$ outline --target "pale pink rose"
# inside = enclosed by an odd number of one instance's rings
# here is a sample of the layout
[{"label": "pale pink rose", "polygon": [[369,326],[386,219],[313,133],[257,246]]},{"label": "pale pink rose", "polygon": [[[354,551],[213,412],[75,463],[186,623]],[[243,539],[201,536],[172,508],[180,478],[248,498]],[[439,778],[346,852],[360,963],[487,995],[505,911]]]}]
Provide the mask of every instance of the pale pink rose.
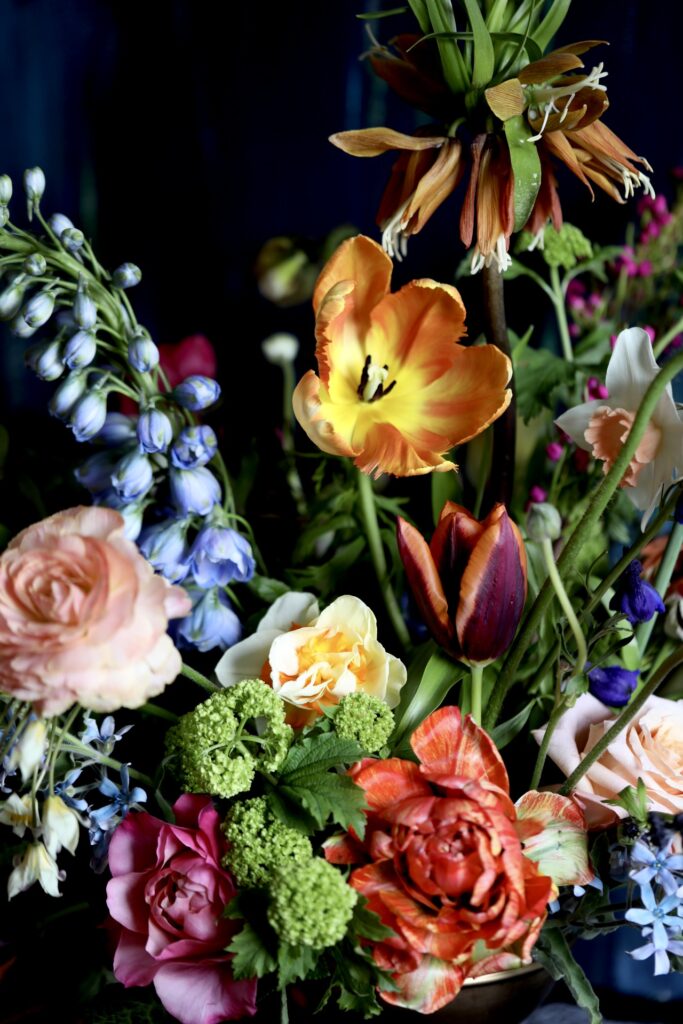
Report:
[{"label": "pale pink rose", "polygon": [[[572,794],[585,810],[589,828],[605,827],[628,814],[623,808],[609,805],[605,801],[615,798],[627,786],[636,787],[640,777],[647,788],[649,810],[672,814],[683,813],[683,703],[653,696],[649,698],[632,720],[582,778]],[[571,773],[613,724],[616,716],[591,694],[584,694],[562,717],[551,739],[548,751],[549,756],[568,777]],[[534,736],[539,744],[545,730],[534,730]]]},{"label": "pale pink rose", "polygon": [[61,512],[21,532],[0,557],[0,691],[32,703],[39,714],[60,714],[76,702],[95,711],[112,711],[122,707],[137,707],[159,693],[180,673],[181,658],[166,631],[169,619],[187,615],[191,602],[185,592],[157,576],[133,543],[124,538],[124,520],[117,511],[100,507],[79,507]]},{"label": "pale pink rose", "polygon": [[220,818],[209,797],[185,794],[174,804],[175,824],[166,823],[144,812],[128,814],[113,835],[108,856],[112,877],[107,886],[107,904],[117,932],[117,945],[114,961],[114,975],[125,987],[154,984],[157,995],[169,1013],[185,1024],[213,1024],[255,1014],[257,984],[255,979],[234,980],[231,968],[232,955],[224,951],[234,935],[242,928],[242,921],[226,918],[223,910],[236,894],[235,882],[220,864],[226,845],[220,830]]}]

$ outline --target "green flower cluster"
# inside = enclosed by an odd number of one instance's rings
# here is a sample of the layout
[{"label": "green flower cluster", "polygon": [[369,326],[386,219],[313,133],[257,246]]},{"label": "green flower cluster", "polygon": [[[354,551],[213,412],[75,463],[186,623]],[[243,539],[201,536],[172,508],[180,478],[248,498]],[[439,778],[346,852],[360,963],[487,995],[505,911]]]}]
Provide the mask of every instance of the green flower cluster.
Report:
[{"label": "green flower cluster", "polygon": [[567,270],[572,269],[579,261],[592,258],[593,252],[592,244],[578,228],[566,222],[558,232],[551,226],[546,227],[544,235],[543,254],[544,260],[549,267],[561,267]]},{"label": "green flower cluster", "polygon": [[334,727],[339,738],[347,740],[355,740],[369,753],[377,753],[386,743],[394,728],[393,714],[386,704],[378,698],[363,692],[354,692],[342,698],[334,719]]},{"label": "green flower cluster", "polygon": [[275,819],[265,798],[259,797],[240,802],[234,806],[222,827],[230,846],[223,859],[223,865],[230,870],[240,888],[254,888],[267,886],[277,870],[286,870],[292,865],[309,861],[313,855],[310,840],[300,832]]},{"label": "green flower cluster", "polygon": [[[182,783],[186,791],[206,793],[227,798],[250,789],[257,769],[267,772],[277,771],[285,759],[294,734],[285,721],[284,703],[270,687],[260,680],[245,680],[223,692],[216,693],[180,719],[167,735],[167,748],[170,754],[176,756]],[[259,719],[259,733],[255,725]]]},{"label": "green flower cluster", "polygon": [[357,892],[347,884],[341,872],[323,859],[314,857],[304,864],[297,864],[275,873],[270,884],[271,901],[268,912],[268,920],[282,941],[294,945],[302,945],[318,949],[329,947],[340,941],[345,934],[358,898]]}]

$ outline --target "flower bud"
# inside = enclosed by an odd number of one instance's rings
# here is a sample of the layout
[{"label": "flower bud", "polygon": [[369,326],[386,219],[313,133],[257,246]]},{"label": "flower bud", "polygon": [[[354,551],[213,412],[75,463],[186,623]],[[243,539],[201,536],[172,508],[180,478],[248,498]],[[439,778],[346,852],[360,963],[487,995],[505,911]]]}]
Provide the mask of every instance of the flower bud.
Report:
[{"label": "flower bud", "polygon": [[8,900],[29,888],[37,881],[47,895],[57,897],[61,895],[59,891],[59,882],[64,876],[59,870],[55,861],[50,855],[42,842],[35,842],[28,845],[23,854],[15,856],[13,863],[13,869],[7,881]]},{"label": "flower bud", "polygon": [[0,294],[0,320],[5,321],[11,320],[17,314],[21,307],[26,289],[27,284],[24,280],[23,275],[18,275],[15,279],[13,283]]},{"label": "flower bud", "polygon": [[9,221],[9,211],[7,207],[0,205],[0,228],[4,228]]},{"label": "flower bud", "polygon": [[23,177],[23,183],[28,202],[29,220],[32,216],[33,210],[40,202],[45,190],[46,184],[45,174],[39,166],[34,168],[25,170]]},{"label": "flower bud", "polygon": [[0,176],[0,205],[7,206],[11,200],[13,189],[12,181],[9,175],[4,174]]},{"label": "flower bud", "polygon": [[97,318],[97,307],[95,303],[88,294],[85,286],[79,285],[72,309],[74,319],[77,325],[85,330],[89,330],[95,325]]},{"label": "flower bud", "polygon": [[255,564],[250,543],[238,532],[228,527],[204,526],[195,539],[191,552],[191,567],[195,581],[200,587],[223,586],[231,582],[246,582],[254,576]]},{"label": "flower bud", "polygon": [[61,351],[61,343],[56,340],[51,342],[39,343],[26,352],[26,362],[39,378],[49,382],[58,379],[64,371],[64,364]]},{"label": "flower bud", "polygon": [[201,411],[214,404],[220,396],[221,390],[219,385],[214,379],[201,375],[193,375],[188,377],[173,390],[173,395],[181,406],[192,411]]},{"label": "flower bud", "polygon": [[44,800],[42,819],[43,840],[49,854],[55,858],[62,848],[66,848],[72,855],[75,853],[79,838],[79,819],[75,812],[67,806],[60,796],[52,794]]},{"label": "flower bud", "polygon": [[93,494],[97,495],[111,489],[112,476],[121,458],[120,453],[108,450],[93,455],[74,471],[74,475],[78,482]]},{"label": "flower bud", "polygon": [[64,344],[64,358],[67,366],[71,369],[79,369],[90,365],[95,357],[97,349],[97,344],[95,336],[91,331],[79,330]]},{"label": "flower bud", "polygon": [[142,530],[142,526],[145,503],[133,502],[122,506],[118,510],[124,520],[124,536],[132,542],[136,542]]},{"label": "flower bud", "polygon": [[683,642],[683,597],[674,597],[668,604],[668,609],[664,624],[664,631],[667,636],[679,642]]},{"label": "flower bud", "polygon": [[45,258],[42,254],[34,253],[24,259],[23,268],[24,272],[32,276],[41,276],[45,274],[47,269],[47,263]]},{"label": "flower bud", "polygon": [[596,668],[588,672],[589,688],[591,694],[604,703],[613,707],[623,707],[628,703],[637,685],[639,673],[638,671],[630,671],[619,665],[615,665],[602,668]]},{"label": "flower bud", "polygon": [[72,253],[76,253],[83,245],[85,241],[85,236],[81,230],[73,227],[67,227],[63,232],[60,240],[65,248]]},{"label": "flower bud", "polygon": [[181,432],[173,445],[171,452],[171,462],[177,469],[191,469],[206,465],[216,453],[218,444],[215,432],[209,425],[185,427]]},{"label": "flower bud", "polygon": [[173,428],[169,417],[161,411],[151,407],[140,414],[137,425],[137,437],[140,449],[144,452],[149,454],[166,451],[173,438]]},{"label": "flower bud", "polygon": [[210,471],[205,466],[187,470],[178,469],[171,467],[169,474],[169,479],[172,501],[176,508],[184,515],[194,513],[203,516],[207,515],[215,505],[221,501],[221,489],[219,483]]},{"label": "flower bud", "polygon": [[556,508],[550,504],[543,502],[532,504],[529,508],[526,521],[527,533],[530,539],[537,542],[541,542],[545,540],[555,541],[561,536],[562,528],[562,523],[560,515]]},{"label": "flower bud", "polygon": [[224,649],[233,645],[242,637],[242,626],[227,597],[221,589],[213,588],[205,592],[201,589],[191,588],[190,593],[193,600],[193,608],[191,614],[180,621],[177,630],[180,641],[201,651],[208,651],[217,647]]},{"label": "flower bud", "polygon": [[255,268],[258,288],[263,297],[282,308],[302,302],[311,297],[319,268],[297,244],[294,239],[283,236],[270,239],[265,244],[258,255]]},{"label": "flower bud", "polygon": [[87,374],[73,372],[58,386],[48,404],[48,408],[51,415],[61,419],[67,419],[75,403],[81,396],[85,389],[87,381]]},{"label": "flower bud", "polygon": [[134,418],[119,412],[108,412],[104,424],[97,435],[96,442],[112,447],[135,441],[136,433],[136,422]]},{"label": "flower bud", "polygon": [[22,313],[18,313],[10,322],[8,326],[12,335],[21,339],[26,339],[31,337],[40,329],[37,327],[29,326],[24,319]]},{"label": "flower bud", "polygon": [[66,215],[59,213],[53,213],[48,220],[49,227],[57,238],[60,239],[64,231],[69,228],[73,228],[74,226],[72,222]]},{"label": "flower bud", "polygon": [[663,601],[654,586],[647,581],[641,578],[642,566],[638,560],[633,560],[629,564],[615,585],[615,592],[610,603],[610,608],[623,614],[633,626],[648,621],[657,613],[662,613],[666,611]]},{"label": "flower bud", "polygon": [[128,346],[128,360],[133,369],[145,374],[158,365],[160,356],[159,351],[157,346],[151,338],[145,334],[139,332],[131,341]]},{"label": "flower bud", "polygon": [[29,721],[22,731],[19,738],[12,751],[10,758],[10,764],[14,767],[18,767],[23,780],[26,781],[40,764],[46,749],[47,739],[47,730],[45,722],[41,717]]},{"label": "flower bud", "polygon": [[294,361],[299,351],[299,343],[297,339],[294,335],[287,333],[278,333],[270,336],[262,342],[262,352],[267,361],[275,365],[283,366]]},{"label": "flower bud", "polygon": [[139,544],[140,550],[156,571],[160,573],[172,583],[179,583],[186,577],[189,570],[189,554],[186,541],[188,521],[174,518],[153,526],[146,530]]},{"label": "flower bud", "polygon": [[140,283],[142,275],[141,269],[132,263],[125,262],[113,271],[113,282],[116,287],[123,289],[128,289],[134,287]]},{"label": "flower bud", "polygon": [[22,310],[22,315],[28,326],[35,328],[43,326],[50,318],[54,310],[55,300],[54,294],[48,290],[43,290],[31,297]]},{"label": "flower bud", "polygon": [[105,423],[107,412],[106,394],[101,391],[88,391],[75,405],[71,413],[70,428],[79,442],[90,440],[101,431]]},{"label": "flower bud", "polygon": [[125,455],[118,463],[115,470],[111,477],[112,486],[119,497],[125,501],[134,501],[144,496],[153,486],[154,480],[152,466],[147,456],[137,451]]}]

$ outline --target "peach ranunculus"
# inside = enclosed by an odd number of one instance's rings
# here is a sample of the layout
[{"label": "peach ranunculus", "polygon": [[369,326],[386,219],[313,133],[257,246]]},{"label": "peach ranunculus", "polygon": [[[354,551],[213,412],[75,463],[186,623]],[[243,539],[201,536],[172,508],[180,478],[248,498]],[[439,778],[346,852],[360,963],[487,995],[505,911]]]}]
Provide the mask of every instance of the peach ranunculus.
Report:
[{"label": "peach ranunculus", "polygon": [[58,513],[20,532],[0,557],[0,689],[12,697],[31,702],[40,714],[57,715],[76,703],[97,711],[112,711],[122,707],[138,707],[174,680],[181,668],[181,658],[166,631],[169,619],[186,615],[191,603],[185,592],[156,575],[134,544],[124,538],[124,520],[118,512],[104,507],[79,507]]},{"label": "peach ranunculus", "polygon": [[[580,780],[572,795],[585,810],[589,827],[596,828],[606,827],[628,814],[624,808],[608,805],[606,801],[613,799],[627,786],[636,787],[640,777],[646,786],[649,810],[670,814],[683,813],[683,702],[651,696],[632,720]],[[548,751],[549,756],[568,777],[613,724],[616,716],[591,694],[584,694],[561,718],[552,736]],[[545,730],[534,730],[534,736],[540,744]]]},{"label": "peach ranunculus", "polygon": [[456,288],[427,279],[413,281],[394,294],[389,291],[392,263],[381,247],[363,235],[346,240],[331,257],[318,279],[313,301],[316,318],[318,376],[311,370],[304,375],[293,393],[294,414],[311,440],[324,452],[352,458],[363,472],[410,476],[457,468],[443,456],[453,447],[475,437],[502,414],[510,402],[511,361],[493,345],[463,346],[458,343],[465,333],[465,309]]},{"label": "peach ranunculus", "polygon": [[584,818],[574,800],[552,793],[529,792],[513,805],[505,766],[491,738],[468,716],[463,720],[459,708],[445,707],[429,715],[412,735],[411,744],[419,763],[395,758],[364,761],[354,773],[354,782],[365,791],[367,824],[363,841],[353,832],[330,838],[325,845],[327,859],[334,863],[355,865],[348,881],[368,900],[368,905],[395,934],[371,945],[377,966],[390,973],[397,989],[380,993],[384,1001],[424,1013],[434,1012],[455,998],[466,978],[526,964],[546,918],[546,909],[559,884],[584,884],[594,877],[588,859]]},{"label": "peach ranunculus", "polygon": [[359,599],[349,595],[339,597],[321,612],[314,596],[306,593],[289,592],[277,599],[261,621],[255,633],[227,650],[216,667],[216,675],[223,686],[230,686],[246,678],[262,677],[291,706],[288,718],[294,725],[303,724],[323,707],[336,704],[347,694],[362,691],[378,698],[392,708],[398,704],[401,689],[407,678],[406,668],[399,659],[387,653],[377,639],[377,623],[373,611]]}]

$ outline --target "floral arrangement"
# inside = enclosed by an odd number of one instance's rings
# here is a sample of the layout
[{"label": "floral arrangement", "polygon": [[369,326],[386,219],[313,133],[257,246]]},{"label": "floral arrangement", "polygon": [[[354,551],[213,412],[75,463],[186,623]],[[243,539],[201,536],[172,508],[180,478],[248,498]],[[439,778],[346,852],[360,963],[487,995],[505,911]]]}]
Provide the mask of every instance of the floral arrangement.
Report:
[{"label": "floral arrangement", "polygon": [[[677,260],[683,206],[654,195],[649,165],[606,127],[605,66],[583,64],[595,41],[549,49],[570,4],[499,0],[408,0],[415,31],[369,49],[370,70],[431,121],[410,136],[382,126],[339,132],[330,141],[355,158],[398,152],[378,213],[381,242],[340,229],[311,256],[285,238],[268,242],[256,265],[262,294],[283,305],[312,298],[316,346],[306,345],[306,370],[295,384],[299,339],[281,333],[264,341],[263,352],[283,380],[282,469],[299,532],[289,563],[270,576],[220,451],[220,390],[213,352],[204,338],[159,347],[138,320],[129,293],[142,276],[130,262],[109,273],[65,214],[43,215],[45,176],[39,167],[24,173],[29,227],[10,221],[11,180],[0,177],[0,316],[27,347],[26,362],[41,380],[57,384],[48,407],[91,452],[75,471],[84,501],[24,528],[0,554],[0,821],[11,857],[5,880],[10,901],[37,884],[52,898],[87,847],[111,947],[111,982],[153,990],[159,1005],[183,1024],[204,1024],[331,1003],[369,1018],[391,1005],[429,1015],[450,1003],[471,980],[537,963],[568,986],[593,1023],[601,1020],[597,999],[571,948],[574,941],[620,928],[633,930],[632,955],[662,974],[683,965],[683,573],[683,419],[671,388],[683,368]],[[468,312],[456,285],[419,277],[392,291],[393,260],[410,260],[407,244],[453,192],[460,203],[459,236],[468,253],[458,273],[483,279],[484,335],[467,335]],[[644,189],[627,244],[600,248],[562,218],[560,165],[620,203]],[[503,287],[521,277],[533,283],[553,320],[544,338],[506,328]],[[364,16],[384,27],[391,11]],[[162,732],[163,751],[144,744]]]}]

